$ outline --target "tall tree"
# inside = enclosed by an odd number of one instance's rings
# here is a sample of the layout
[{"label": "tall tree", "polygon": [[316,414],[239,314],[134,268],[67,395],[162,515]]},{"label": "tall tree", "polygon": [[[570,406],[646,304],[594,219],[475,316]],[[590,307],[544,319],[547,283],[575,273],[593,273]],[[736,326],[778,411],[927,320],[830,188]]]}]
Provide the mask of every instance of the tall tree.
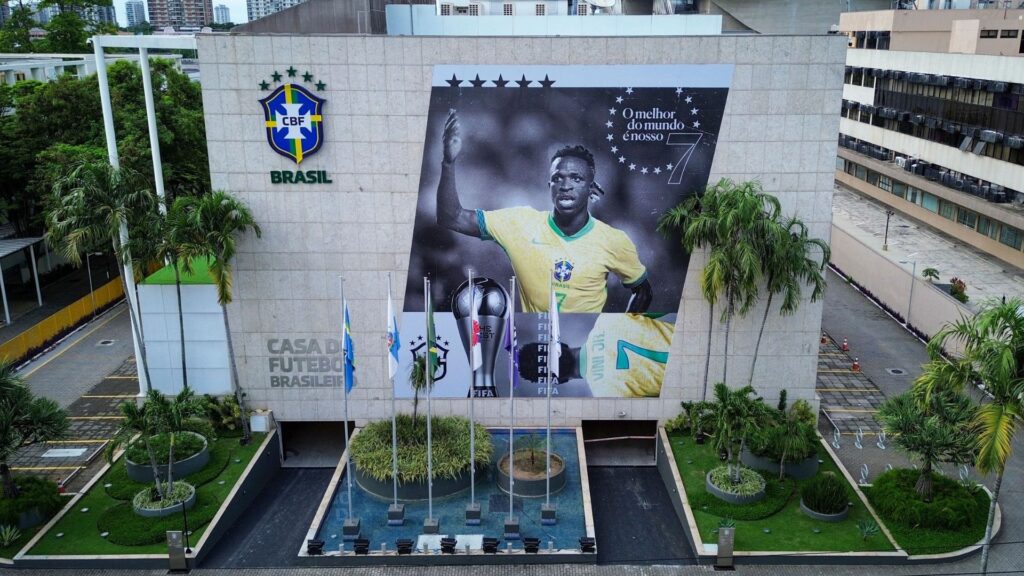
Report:
[{"label": "tall tree", "polygon": [[816,302],[823,296],[826,285],[824,271],[830,259],[830,248],[824,240],[810,237],[807,226],[799,219],[794,216],[782,223],[769,222],[769,226],[773,228],[764,239],[764,258],[765,282],[768,296],[755,347],[748,384],[752,386],[761,343],[769,312],[775,295],[779,294],[783,298],[779,314],[788,315],[795,313],[801,303],[803,287],[809,284],[812,288],[810,302]]},{"label": "tall tree", "polygon": [[[999,495],[1007,462],[1012,452],[1012,443],[1022,415],[1022,394],[1024,390],[1024,299],[1014,297],[1004,302],[992,301],[985,303],[974,317],[964,317],[940,330],[929,342],[929,353],[934,361],[914,384],[915,394],[924,399],[943,390],[962,390],[978,381],[986,388],[987,400],[979,407],[975,422],[977,427],[975,467],[982,473],[995,473],[995,478],[981,556],[982,574],[987,571],[995,508]],[[962,344],[963,356],[946,361],[942,355],[943,347],[950,342]]]},{"label": "tall tree", "polygon": [[151,386],[145,342],[142,336],[141,321],[130,296],[135,287],[129,284],[123,271],[125,265],[134,265],[128,244],[128,228],[144,218],[156,205],[155,195],[145,187],[138,174],[127,168],[115,169],[104,161],[73,165],[55,183],[47,200],[46,221],[47,225],[46,240],[74,265],[81,266],[81,253],[105,242],[110,242],[119,265],[119,273],[124,291],[129,303],[128,307],[132,328],[141,353],[139,360],[148,385]]},{"label": "tall tree", "polygon": [[162,500],[164,495],[163,488],[160,481],[159,469],[151,440],[152,436],[160,432],[162,423],[156,414],[156,407],[152,402],[146,401],[140,405],[132,401],[124,401],[119,406],[121,416],[118,429],[111,440],[107,445],[104,453],[107,461],[111,462],[115,453],[119,448],[128,446],[138,436],[138,442],[142,442],[145,448],[151,468],[158,497]]},{"label": "tall tree", "polygon": [[740,482],[740,456],[748,438],[760,428],[767,421],[768,413],[763,403],[753,397],[754,389],[749,386],[734,390],[730,389],[725,383],[719,382],[714,385],[714,400],[705,404],[708,409],[704,416],[706,420],[700,428],[712,430],[712,440],[716,449],[726,453],[727,466],[733,483]]},{"label": "tall tree", "polygon": [[[931,394],[925,399],[919,399],[911,393],[906,393],[890,398],[881,406],[877,415],[887,433],[892,435],[894,443],[903,450],[921,459],[922,467],[915,489],[925,502],[932,501],[934,466],[938,463],[964,464],[973,460],[975,449],[975,431],[974,422],[976,411],[972,401],[959,391],[942,390]],[[930,371],[927,365],[924,372]]]},{"label": "tall tree", "polygon": [[13,53],[27,53],[36,51],[31,40],[31,29],[39,25],[32,17],[32,10],[19,2],[17,6],[12,8],[9,16],[0,29],[0,52]]},{"label": "tall tree", "polygon": [[8,461],[19,449],[42,442],[61,439],[66,436],[69,426],[66,412],[52,400],[35,396],[15,372],[12,364],[3,360],[0,364],[0,474],[3,486],[2,495],[6,498],[15,498],[18,494],[18,489],[14,481]]},{"label": "tall tree", "polygon": [[[699,195],[688,198],[662,215],[659,221],[659,229],[664,233],[680,232],[682,247],[689,253],[705,247],[708,251],[708,259],[701,275],[701,290],[713,313],[715,306],[722,300],[721,322],[725,322],[725,340],[723,354],[723,381],[727,382],[730,331],[733,317],[745,315],[756,301],[763,272],[762,267],[767,239],[776,229],[773,225],[781,208],[778,199],[763,192],[758,181],[737,183],[722,178]],[[705,369],[703,398],[706,394],[711,349],[711,319],[709,319],[708,354]]]},{"label": "tall tree", "polygon": [[250,231],[261,237],[261,230],[246,205],[225,191],[216,191],[202,196],[182,198],[182,217],[185,222],[180,253],[185,267],[194,259],[207,258],[210,264],[210,272],[215,284],[222,311],[231,368],[231,378],[234,394],[242,412],[243,444],[252,439],[244,397],[239,381],[227,308],[232,299],[232,261],[235,255],[237,237]]}]

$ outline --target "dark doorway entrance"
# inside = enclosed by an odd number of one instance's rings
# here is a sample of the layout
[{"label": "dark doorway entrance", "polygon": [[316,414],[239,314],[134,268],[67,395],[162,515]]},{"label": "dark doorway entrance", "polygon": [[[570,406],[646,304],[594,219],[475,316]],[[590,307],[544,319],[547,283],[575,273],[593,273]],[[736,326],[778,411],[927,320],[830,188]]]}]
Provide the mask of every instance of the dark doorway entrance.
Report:
[{"label": "dark doorway entrance", "polygon": [[593,466],[652,466],[656,464],[655,457],[657,426],[657,421],[605,420],[583,420],[582,427],[588,465]]},{"label": "dark doorway entrance", "polygon": [[344,451],[345,437],[344,423],[337,421],[330,422],[279,422],[281,435],[283,462],[281,467],[292,468],[336,468]]},{"label": "dark doorway entrance", "polygon": [[681,524],[676,516],[667,492],[656,467],[617,467],[589,466],[588,471],[598,550],[598,562],[604,564],[695,564],[695,559]]}]

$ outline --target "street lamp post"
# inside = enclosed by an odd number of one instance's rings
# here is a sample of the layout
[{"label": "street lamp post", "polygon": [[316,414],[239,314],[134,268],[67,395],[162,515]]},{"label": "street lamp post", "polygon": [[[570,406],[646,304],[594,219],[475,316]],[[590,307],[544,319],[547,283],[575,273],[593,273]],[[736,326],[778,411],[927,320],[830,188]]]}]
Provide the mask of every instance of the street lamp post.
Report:
[{"label": "street lamp post", "polygon": [[92,306],[92,314],[94,320],[97,315],[97,310],[92,277],[91,270],[90,257],[103,255],[101,253],[86,253],[87,271],[90,295]]},{"label": "street lamp post", "polygon": [[884,237],[882,250],[887,252],[888,248],[888,235],[890,220],[891,217],[895,214],[894,211],[887,209],[885,213],[886,215],[886,221]]},{"label": "street lamp post", "polygon": [[[909,263],[912,264],[912,271],[907,313],[906,315],[905,324],[909,326],[912,312],[912,302],[914,290],[914,286],[916,282],[916,259],[914,260],[901,260],[900,263],[905,264]],[[919,253],[915,252],[907,256],[908,259],[917,255]]]}]

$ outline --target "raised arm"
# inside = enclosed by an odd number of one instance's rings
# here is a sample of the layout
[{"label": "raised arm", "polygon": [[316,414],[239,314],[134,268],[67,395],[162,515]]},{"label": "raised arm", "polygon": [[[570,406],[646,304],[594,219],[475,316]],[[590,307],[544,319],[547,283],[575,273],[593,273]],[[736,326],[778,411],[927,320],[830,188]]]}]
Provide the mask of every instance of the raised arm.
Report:
[{"label": "raised arm", "polygon": [[456,185],[455,164],[461,151],[462,145],[459,122],[456,112],[452,110],[447,118],[443,135],[443,158],[440,178],[437,191],[437,224],[456,232],[475,237],[480,237],[480,231],[475,211],[463,208],[460,202]]},{"label": "raised arm", "polygon": [[648,279],[644,279],[641,283],[631,288],[631,295],[627,305],[626,313],[645,313],[649,308],[653,298],[653,292],[652,287]]}]

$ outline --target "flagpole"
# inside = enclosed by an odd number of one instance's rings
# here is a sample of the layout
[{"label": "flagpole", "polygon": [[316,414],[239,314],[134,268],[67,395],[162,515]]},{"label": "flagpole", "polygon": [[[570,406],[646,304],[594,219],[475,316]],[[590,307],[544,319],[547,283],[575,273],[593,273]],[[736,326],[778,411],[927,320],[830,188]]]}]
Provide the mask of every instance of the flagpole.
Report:
[{"label": "flagpole", "polygon": [[[398,465],[397,442],[397,428],[396,407],[394,379],[390,374],[390,362],[389,358],[391,353],[387,335],[385,339],[386,348],[384,356],[384,367],[389,375],[390,389],[391,393],[392,437],[393,498],[393,502],[397,507],[398,501]],[[391,275],[389,271],[387,275],[387,288],[388,300],[386,325],[390,334],[393,317],[392,319],[391,300],[392,291],[391,288]]]},{"label": "flagpole", "polygon": [[514,398],[516,369],[515,362],[516,348],[515,315],[516,283],[516,279],[513,275],[510,280],[510,307],[509,318],[510,328],[509,332],[510,338],[509,377],[510,418],[509,437],[509,521],[513,521],[514,513],[514,432],[515,410]]},{"label": "flagpole", "polygon": [[352,502],[352,484],[351,480],[353,472],[352,470],[349,429],[348,402],[348,394],[349,388],[347,362],[348,364],[347,335],[347,320],[346,315],[347,309],[347,305],[344,294],[344,278],[339,276],[340,289],[342,306],[342,325],[343,329],[342,340],[343,374],[343,402],[345,437],[346,469],[346,478],[348,502],[348,520],[351,520],[353,516],[352,511],[353,507]]},{"label": "flagpole", "polygon": [[[557,346],[558,342],[552,342],[553,328],[553,311],[549,309],[548,314],[548,345],[546,366],[547,370],[546,386],[547,406],[546,452],[546,483],[545,506],[550,505],[550,464],[551,442],[551,401],[552,353],[552,346]],[[553,273],[549,280],[549,308],[555,304],[553,296]]]},{"label": "flagpole", "polygon": [[[435,344],[432,342],[427,342],[426,347],[426,355],[425,370],[426,376],[425,380],[427,391],[427,453],[428,489],[428,513],[427,518],[428,522],[433,520],[432,507],[432,437],[431,420],[432,416],[431,407],[432,377],[431,349]],[[424,276],[424,293],[426,325],[426,332],[429,336],[431,332],[430,326],[432,319],[431,299],[430,294],[430,282],[428,278]]]},{"label": "flagpole", "polygon": [[475,504],[475,415],[474,410],[475,400],[475,378],[476,370],[474,358],[475,339],[477,338],[477,328],[474,324],[473,319],[477,318],[475,306],[475,287],[473,283],[473,272],[471,268],[469,269],[470,323],[470,341],[471,345],[470,350],[471,381],[470,388],[470,457],[469,461],[470,465],[471,485],[471,505]]}]

